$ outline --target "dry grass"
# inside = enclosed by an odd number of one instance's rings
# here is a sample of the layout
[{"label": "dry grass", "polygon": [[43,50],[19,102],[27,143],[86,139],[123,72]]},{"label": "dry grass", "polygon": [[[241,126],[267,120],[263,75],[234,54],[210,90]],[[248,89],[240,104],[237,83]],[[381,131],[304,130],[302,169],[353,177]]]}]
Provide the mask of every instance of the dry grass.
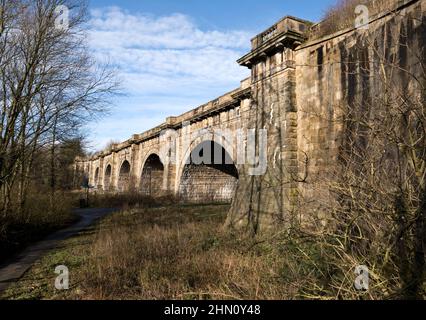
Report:
[{"label": "dry grass", "polygon": [[[159,300],[164,299],[190,300],[197,299],[275,299],[279,300],[300,299],[380,299],[393,298],[383,287],[382,279],[372,275],[369,292],[359,292],[354,287],[354,267],[362,262],[339,250],[339,240],[325,234],[319,237],[293,230],[280,233],[264,234],[263,238],[252,239],[241,233],[222,230],[228,207],[223,205],[185,206],[174,205],[160,208],[142,208],[120,212],[106,219],[95,229],[65,242],[63,248],[53,252],[36,264],[25,277],[9,290],[3,298],[10,299],[92,299],[96,300],[127,299]],[[70,270],[70,291],[56,291],[54,287],[55,275],[53,271],[57,265],[67,265]]]},{"label": "dry grass", "polygon": [[[305,297],[304,288],[312,288],[315,274],[312,263],[306,264],[302,252],[307,252],[310,245],[302,243],[303,250],[293,242],[271,241],[270,237],[253,239],[242,233],[223,230],[223,226],[229,206],[221,205],[187,206],[176,205],[167,207],[129,210],[118,213],[102,221],[96,232],[84,235],[80,238],[67,241],[64,248],[52,253],[41,261],[14,287],[4,296],[9,299],[176,299],[292,299]],[[54,291],[55,266],[64,264],[70,267],[71,290],[64,292]]]},{"label": "dry grass", "polygon": [[248,251],[247,240],[242,236],[226,233],[221,230],[226,216],[227,206],[183,206],[149,210],[140,210],[116,215],[107,222],[98,234],[92,247],[88,266],[84,273],[84,286],[85,298],[96,299],[226,299],[275,299],[290,298],[288,289],[280,280],[279,271],[282,265],[278,256],[258,253],[255,249]]},{"label": "dry grass", "polygon": [[[314,235],[293,230],[264,234],[260,237],[252,238],[243,233],[223,229],[229,205],[174,205],[169,206],[133,209],[117,213],[105,219],[94,229],[64,243],[64,247],[52,253],[36,264],[26,276],[7,292],[4,299],[67,299],[122,300],[135,299],[150,300],[173,299],[179,300],[216,299],[241,299],[245,300],[268,299],[286,300],[297,299],[381,299],[392,298],[391,287],[383,284],[383,279],[372,274],[369,292],[357,291],[354,287],[354,267],[364,262],[340,248],[339,239],[329,234]],[[54,286],[55,275],[53,271],[58,264],[70,267],[70,291],[55,291]]]},{"label": "dry grass", "polygon": [[29,194],[24,210],[19,210],[16,203],[12,210],[13,214],[11,214],[5,218],[0,218],[0,262],[18,251],[27,245],[43,238],[49,234],[68,225],[77,219],[71,212],[75,202],[74,196],[68,193],[58,192],[55,196],[54,207],[51,206],[50,195],[34,192]]},{"label": "dry grass", "polygon": [[[100,208],[102,207],[107,208],[116,208],[120,209],[125,210],[132,208],[138,208],[142,207],[147,208],[154,207],[160,205],[172,205],[179,202],[174,196],[169,195],[161,197],[155,198],[150,197],[137,192],[127,192],[123,193],[91,193],[89,197],[89,207]],[[85,199],[85,194],[81,193],[80,197]]]}]

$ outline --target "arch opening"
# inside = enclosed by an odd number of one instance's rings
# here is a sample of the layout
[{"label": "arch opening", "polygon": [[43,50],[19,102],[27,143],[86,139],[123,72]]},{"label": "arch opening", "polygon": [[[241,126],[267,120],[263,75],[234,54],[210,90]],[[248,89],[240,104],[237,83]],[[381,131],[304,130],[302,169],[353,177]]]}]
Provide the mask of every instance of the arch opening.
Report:
[{"label": "arch opening", "polygon": [[160,158],[157,154],[153,154],[148,157],[145,163],[142,171],[140,187],[141,193],[144,195],[153,197],[160,196],[163,190],[164,166],[160,159]]},{"label": "arch opening", "polygon": [[105,171],[104,178],[104,182],[103,189],[107,191],[110,190],[111,185],[111,181],[112,169],[111,165],[108,165]]},{"label": "arch opening", "polygon": [[98,166],[95,171],[94,181],[94,185],[97,189],[99,185],[100,184],[99,181],[99,170],[100,170]]},{"label": "arch opening", "polygon": [[130,164],[126,159],[121,166],[119,174],[118,187],[118,191],[123,192],[128,191],[130,188],[130,174],[131,168]]},{"label": "arch opening", "polygon": [[239,178],[238,171],[228,152],[220,145],[213,141],[205,141],[197,146],[191,153],[183,169],[179,186],[179,197],[184,201],[189,202],[204,203],[215,202],[230,203],[234,197]]}]

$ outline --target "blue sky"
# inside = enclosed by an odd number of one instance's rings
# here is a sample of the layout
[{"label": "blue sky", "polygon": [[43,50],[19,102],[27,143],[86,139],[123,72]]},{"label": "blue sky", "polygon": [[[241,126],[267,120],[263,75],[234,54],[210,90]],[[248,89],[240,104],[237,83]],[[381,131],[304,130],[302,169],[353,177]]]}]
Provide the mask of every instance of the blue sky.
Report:
[{"label": "blue sky", "polygon": [[97,122],[88,124],[90,146],[92,150],[100,150],[110,141],[124,141],[136,133],[141,133],[163,122],[167,116],[177,115],[196,107],[239,86],[239,81],[248,76],[248,70],[237,65],[236,60],[249,51],[251,37],[268,28],[286,14],[317,22],[324,12],[336,0],[300,0],[296,1],[282,0],[210,0],[91,0],[90,5],[91,18],[89,24],[90,50],[99,61],[109,60],[117,67],[121,84],[126,96],[115,99],[110,114]]}]

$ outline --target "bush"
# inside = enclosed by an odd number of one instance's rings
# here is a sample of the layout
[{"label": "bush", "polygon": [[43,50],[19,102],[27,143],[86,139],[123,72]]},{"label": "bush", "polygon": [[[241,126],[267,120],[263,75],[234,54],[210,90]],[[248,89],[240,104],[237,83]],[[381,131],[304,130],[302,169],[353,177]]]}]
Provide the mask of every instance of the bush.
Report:
[{"label": "bush", "polygon": [[343,30],[347,28],[354,27],[357,16],[355,10],[358,5],[365,5],[369,10],[370,17],[386,10],[392,7],[395,1],[389,0],[339,0],[327,10],[319,24],[315,25],[311,33],[311,38],[318,38],[335,33],[335,32]]},{"label": "bush", "polygon": [[72,223],[77,219],[72,213],[73,204],[75,200],[72,194],[59,192],[55,194],[55,199],[52,206],[50,195],[45,193],[30,192],[23,209],[18,208],[17,201],[13,202],[13,205],[8,216],[0,218],[0,261],[2,261],[34,241],[40,240],[49,234]]},{"label": "bush", "polygon": [[[117,208],[124,209],[144,207],[168,206],[179,202],[177,198],[171,195],[167,195],[160,197],[153,198],[142,194],[137,192],[113,193],[98,193],[94,192],[89,195],[89,206],[98,208],[102,207],[107,208]],[[80,194],[80,199],[85,199],[86,195],[83,193]]]}]

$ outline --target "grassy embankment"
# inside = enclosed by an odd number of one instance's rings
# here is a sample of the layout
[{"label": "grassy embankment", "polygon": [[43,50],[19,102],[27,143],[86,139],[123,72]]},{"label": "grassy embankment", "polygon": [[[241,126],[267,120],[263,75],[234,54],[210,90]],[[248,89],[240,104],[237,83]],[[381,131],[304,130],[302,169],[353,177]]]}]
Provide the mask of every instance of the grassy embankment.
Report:
[{"label": "grassy embankment", "polygon": [[[251,239],[242,233],[223,231],[223,225],[229,205],[169,205],[161,207],[142,208],[123,211],[106,218],[92,229],[64,242],[62,247],[39,261],[22,280],[8,290],[3,298],[12,299],[289,299],[306,295],[303,291],[310,280],[311,269],[302,270],[306,266],[297,261],[304,254],[288,245],[282,246],[257,239]],[[57,291],[54,287],[55,275],[54,270],[57,265],[66,265],[70,272],[70,291]],[[299,276],[305,274],[304,279]]]}]

